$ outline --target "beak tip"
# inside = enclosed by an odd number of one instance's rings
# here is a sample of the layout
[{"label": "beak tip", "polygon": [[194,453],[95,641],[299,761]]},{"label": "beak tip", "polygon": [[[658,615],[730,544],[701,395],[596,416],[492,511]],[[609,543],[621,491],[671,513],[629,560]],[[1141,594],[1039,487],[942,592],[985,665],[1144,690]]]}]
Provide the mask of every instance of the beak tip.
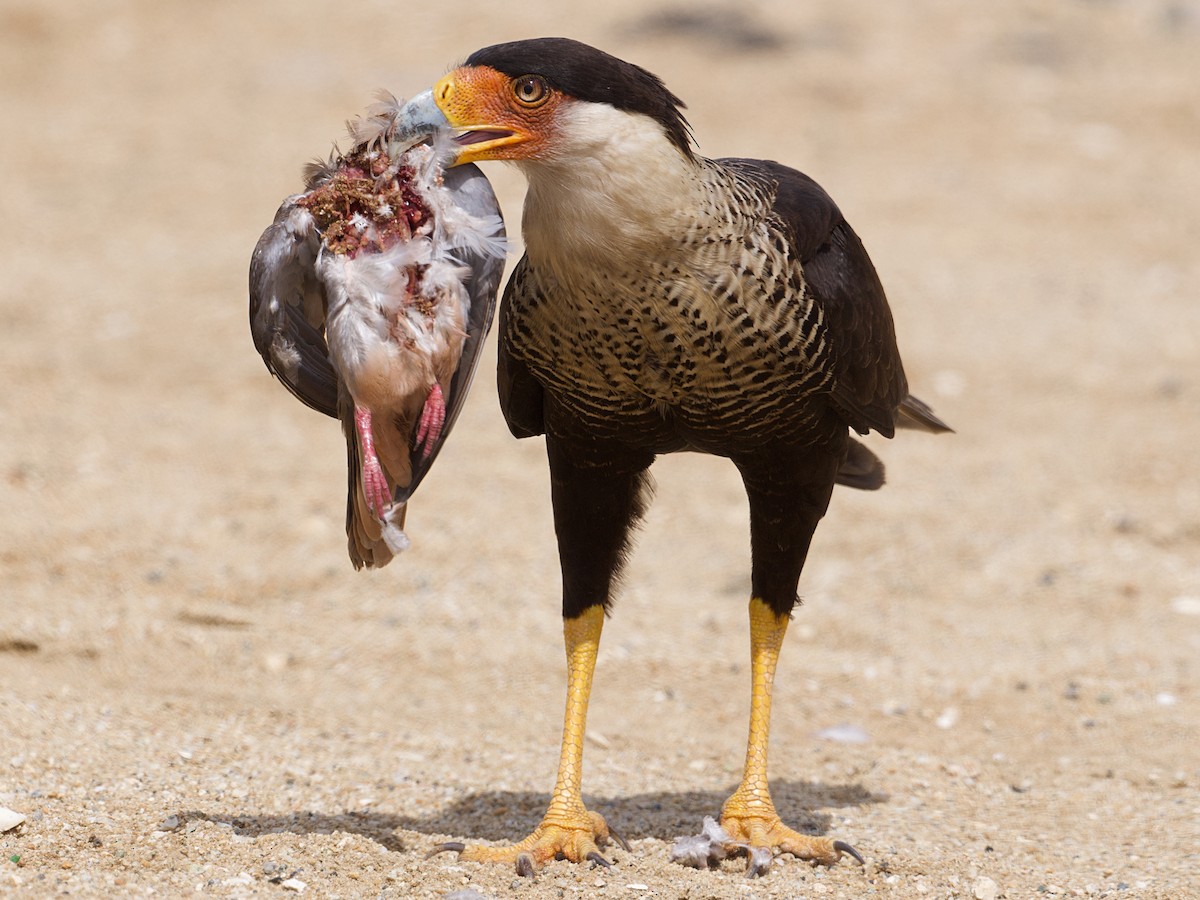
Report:
[{"label": "beak tip", "polygon": [[410,98],[398,112],[395,125],[398,136],[414,139],[434,134],[448,127],[449,123],[444,114],[434,101],[432,88]]}]

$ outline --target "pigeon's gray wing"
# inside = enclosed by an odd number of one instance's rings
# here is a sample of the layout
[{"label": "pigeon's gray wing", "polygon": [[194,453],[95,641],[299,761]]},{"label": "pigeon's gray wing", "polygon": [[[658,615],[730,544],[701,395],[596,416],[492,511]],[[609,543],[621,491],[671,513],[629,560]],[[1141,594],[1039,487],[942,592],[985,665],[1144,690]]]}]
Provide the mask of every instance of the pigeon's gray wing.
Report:
[{"label": "pigeon's gray wing", "polygon": [[[466,287],[469,297],[466,337],[461,358],[453,376],[446,399],[446,417],[439,438],[426,455],[413,454],[412,482],[405,488],[397,488],[393,498],[399,503],[409,498],[432,465],[458,417],[480,361],[482,349],[493,320],[505,263],[503,256],[455,251],[469,271]],[[443,182],[453,195],[455,204],[480,221],[502,220],[500,207],[488,180],[476,166],[468,164],[445,170]],[[502,238],[505,233],[501,224],[495,237]]]},{"label": "pigeon's gray wing", "polygon": [[249,318],[253,340],[267,367],[296,397],[310,407],[332,417],[337,417],[337,376],[330,361],[324,332],[326,303],[323,289],[315,274],[315,260],[320,247],[320,239],[309,210],[295,204],[296,196],[284,201],[273,223],[262,235],[252,256],[249,277]]}]

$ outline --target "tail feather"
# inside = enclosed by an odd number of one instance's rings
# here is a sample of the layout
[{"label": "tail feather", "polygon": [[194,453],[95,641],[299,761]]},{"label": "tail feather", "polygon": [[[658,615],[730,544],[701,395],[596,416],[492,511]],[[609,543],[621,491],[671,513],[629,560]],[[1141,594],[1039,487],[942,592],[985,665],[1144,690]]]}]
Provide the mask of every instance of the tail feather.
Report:
[{"label": "tail feather", "polygon": [[878,490],[885,482],[885,467],[881,460],[865,446],[856,440],[850,439],[846,456],[836,473],[836,484],[862,490]]},{"label": "tail feather", "polygon": [[[886,480],[886,471],[883,463],[872,451],[856,440],[850,439],[846,454],[836,474],[836,483],[860,490],[876,490],[882,487]],[[929,406],[918,398],[908,395],[901,403],[897,410],[895,422],[897,428],[917,430],[933,433],[952,433],[953,429],[938,417]]]},{"label": "tail feather", "polygon": [[896,427],[901,428],[925,431],[931,433],[953,433],[954,429],[939,418],[929,405],[912,395],[908,395],[901,403],[897,411]]}]

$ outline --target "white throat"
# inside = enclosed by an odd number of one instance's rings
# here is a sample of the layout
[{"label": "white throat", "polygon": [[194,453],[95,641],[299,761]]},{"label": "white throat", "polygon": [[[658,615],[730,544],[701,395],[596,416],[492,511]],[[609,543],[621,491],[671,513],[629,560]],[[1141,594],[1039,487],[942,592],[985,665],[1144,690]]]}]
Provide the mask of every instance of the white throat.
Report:
[{"label": "white throat", "polygon": [[530,183],[524,206],[523,230],[527,251],[534,265],[565,278],[564,268],[606,266],[633,253],[644,254],[669,241],[676,242],[692,221],[686,210],[696,209],[696,192],[701,190],[698,167],[667,139],[660,125],[646,116],[624,112],[604,104],[574,102],[561,108],[556,125],[553,157],[519,163]]}]

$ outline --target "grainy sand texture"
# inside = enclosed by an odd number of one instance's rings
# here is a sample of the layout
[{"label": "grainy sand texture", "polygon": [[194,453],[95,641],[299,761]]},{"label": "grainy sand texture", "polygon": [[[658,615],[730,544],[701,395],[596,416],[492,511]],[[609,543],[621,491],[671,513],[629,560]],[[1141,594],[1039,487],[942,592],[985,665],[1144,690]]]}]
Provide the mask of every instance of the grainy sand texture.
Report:
[{"label": "grainy sand texture", "polygon": [[[1200,269],[1200,5],[1194,0],[1071,0],[982,4],[841,2],[363,3],[5,0],[0,6],[0,384],[0,804],[25,820],[0,834],[0,895],[16,897],[380,897],[591,898],[1183,898],[1200,896]],[[585,798],[632,841],[609,871],[553,862],[536,879],[425,852],[442,840],[515,840],[537,823],[554,780],[564,687],[558,576],[542,444],[509,437],[492,389],[493,347],[450,442],[410,506],[412,550],[382,572],[354,573],[345,555],[344,443],[336,423],[304,409],[266,374],[245,322],[248,255],[278,205],[380,87],[411,96],[483,44],[554,33],[578,38],[653,69],[684,99],[703,154],[776,158],[817,178],[864,239],[889,291],[911,384],[959,433],[869,441],[888,464],[889,485],[874,495],[840,490],[816,538],[777,679],[771,765],[777,804],[792,825],[852,842],[868,862],[819,870],[787,858],[752,882],[736,860],[704,872],[670,863],[671,842],[717,812],[739,776],[748,707],[748,545],[745,495],[729,463],[689,454],[659,460],[657,495],[601,646],[586,747]],[[485,166],[518,237],[524,183],[515,168]]]}]

